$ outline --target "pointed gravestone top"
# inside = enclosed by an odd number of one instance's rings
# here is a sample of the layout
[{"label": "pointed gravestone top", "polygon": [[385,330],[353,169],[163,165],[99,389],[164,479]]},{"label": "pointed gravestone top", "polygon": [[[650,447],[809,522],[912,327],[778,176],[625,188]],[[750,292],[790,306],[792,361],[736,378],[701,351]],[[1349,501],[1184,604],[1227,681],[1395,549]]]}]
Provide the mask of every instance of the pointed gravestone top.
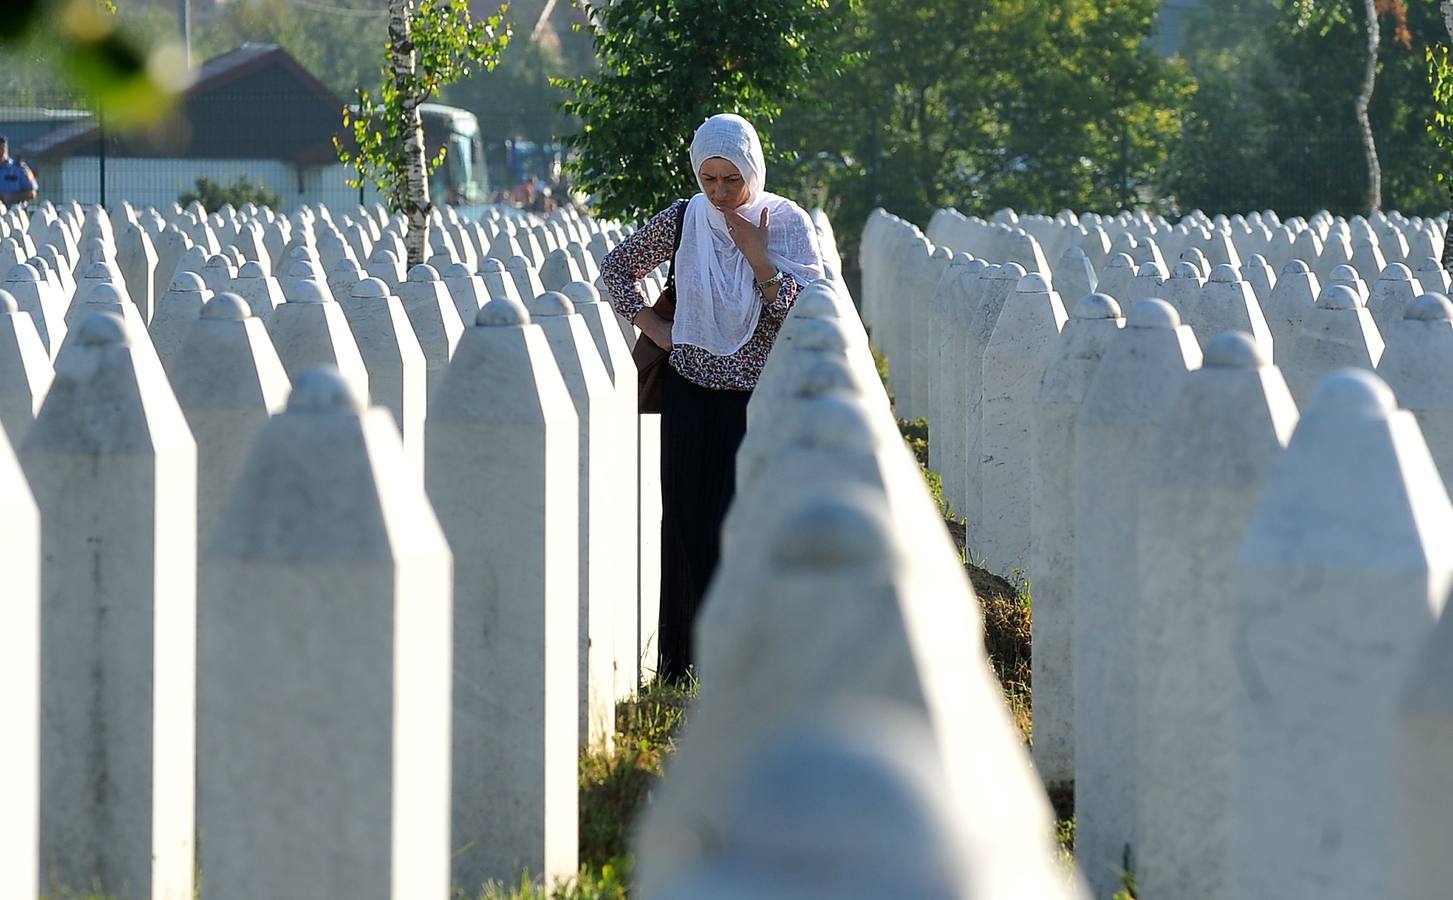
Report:
[{"label": "pointed gravestone top", "polygon": [[544,317],[574,315],[575,311],[573,305],[565,294],[555,291],[546,291],[535,298],[527,304],[527,308],[532,318],[544,316]]},{"label": "pointed gravestone top", "polygon": [[93,288],[89,296],[89,302],[104,304],[119,304],[127,300],[123,291],[116,284],[109,282],[102,282]]},{"label": "pointed gravestone top", "polygon": [[[593,284],[582,281],[575,281],[564,286],[561,291],[577,306],[587,303],[601,303],[600,294]],[[807,315],[799,310],[805,297],[802,297],[795,306],[799,308],[798,315]]]},{"label": "pointed gravestone top", "polygon": [[170,285],[170,291],[200,292],[207,289],[204,281],[200,275],[191,271],[181,271],[174,276]]},{"label": "pointed gravestone top", "polygon": [[1047,278],[1038,272],[1031,272],[1020,279],[1016,288],[1017,293],[1044,293],[1050,290]]},{"label": "pointed gravestone top", "polygon": [[1249,368],[1261,368],[1271,365],[1270,354],[1248,334],[1241,332],[1225,332],[1212,337],[1205,343],[1203,367]]},{"label": "pointed gravestone top", "polygon": [[200,315],[203,319],[238,321],[248,318],[251,314],[250,309],[246,303],[239,295],[229,292],[217,293],[203,305]]},{"label": "pointed gravestone top", "polygon": [[[849,490],[843,496],[818,498],[806,504],[780,528],[781,540],[775,543],[772,560],[791,569],[836,569],[843,567],[872,570],[890,562],[897,544],[892,535],[892,527],[885,504],[870,501],[868,492]],[[793,525],[807,525],[799,529]]]},{"label": "pointed gravestone top", "polygon": [[1171,279],[1195,279],[1199,287],[1202,274],[1194,262],[1183,260],[1176,263],[1172,271]]},{"label": "pointed gravestone top", "polygon": [[475,325],[488,327],[519,326],[530,323],[530,315],[523,303],[509,298],[497,297],[482,306],[475,320]]},{"label": "pointed gravestone top", "polygon": [[1371,293],[1366,304],[1380,330],[1390,330],[1401,319],[1407,306],[1414,298],[1422,293],[1422,286],[1414,280],[1411,270],[1403,263],[1395,262],[1387,265],[1371,287]]},{"label": "pointed gravestone top", "polygon": [[287,303],[325,303],[331,301],[322,285],[309,277],[295,280],[288,285],[284,295]]},{"label": "pointed gravestone top", "polygon": [[438,271],[432,266],[425,263],[414,266],[407,273],[407,282],[414,283],[419,283],[436,282],[440,280]]},{"label": "pointed gravestone top", "polygon": [[1362,299],[1355,290],[1345,284],[1333,283],[1326,288],[1317,299],[1316,307],[1322,309],[1346,310],[1359,308],[1363,306]]},{"label": "pointed gravestone top", "polygon": [[1435,293],[1428,293],[1417,298],[1410,303],[1405,314],[1405,319],[1420,321],[1439,321],[1453,319],[1453,303],[1446,295]]},{"label": "pointed gravestone top", "polygon": [[1076,303],[1071,318],[1082,319],[1114,319],[1121,317],[1121,311],[1119,305],[1115,299],[1102,293],[1092,293],[1083,297]]},{"label": "pointed gravestone top", "polygon": [[27,263],[22,262],[10,268],[5,279],[10,282],[42,282],[42,277],[35,267]]},{"label": "pointed gravestone top", "polygon": [[298,375],[286,407],[288,413],[323,414],[350,413],[355,414],[360,413],[366,408],[362,398],[336,368],[329,366],[319,366],[306,369]]},{"label": "pointed gravestone top", "polygon": [[1366,284],[1359,275],[1356,269],[1346,264],[1333,267],[1327,278],[1328,285],[1345,285],[1353,289],[1365,300],[1368,296],[1368,289]]},{"label": "pointed gravestone top", "polygon": [[837,304],[829,292],[821,290],[814,290],[809,287],[800,294],[798,299],[794,304],[792,314],[801,318],[839,318],[841,314]]},{"label": "pointed gravestone top", "polygon": [[367,277],[359,280],[350,290],[350,297],[361,299],[387,299],[390,295],[390,290],[387,284],[380,279],[373,277]]},{"label": "pointed gravestone top", "polygon": [[1226,284],[1231,284],[1238,283],[1242,280],[1235,267],[1227,263],[1223,263],[1216,266],[1212,269],[1209,278],[1209,283]]},{"label": "pointed gravestone top", "polygon": [[1162,300],[1149,298],[1137,302],[1132,306],[1127,321],[1127,327],[1163,330],[1174,330],[1181,324],[1179,315],[1174,308]]},{"label": "pointed gravestone top", "polygon": [[[1358,567],[1403,564],[1422,570],[1429,564],[1423,550],[1424,540],[1453,531],[1447,503],[1423,504],[1420,491],[1405,491],[1400,485],[1435,484],[1439,479],[1424,444],[1421,453],[1408,453],[1413,444],[1423,445],[1410,413],[1398,409],[1395,394],[1380,377],[1361,369],[1341,369],[1331,372],[1318,383],[1241,547],[1242,562],[1275,564],[1282,561],[1345,568],[1356,559]],[[1316,532],[1329,540],[1308,540],[1306,523],[1317,523]]]}]

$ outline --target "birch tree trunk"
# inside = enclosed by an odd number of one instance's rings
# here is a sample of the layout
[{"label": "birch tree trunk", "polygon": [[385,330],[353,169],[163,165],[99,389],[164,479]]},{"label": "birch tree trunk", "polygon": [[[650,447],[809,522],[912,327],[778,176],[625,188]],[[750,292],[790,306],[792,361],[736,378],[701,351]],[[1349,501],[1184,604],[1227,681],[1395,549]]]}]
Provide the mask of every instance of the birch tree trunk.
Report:
[{"label": "birch tree trunk", "polygon": [[1356,102],[1356,113],[1368,169],[1368,207],[1370,213],[1381,208],[1381,170],[1369,116],[1369,108],[1374,89],[1380,39],[1380,28],[1376,7],[1376,0],[1364,0],[1365,13],[1368,31],[1366,67],[1363,86]]},{"label": "birch tree trunk", "polygon": [[389,0],[389,41],[390,63],[404,118],[402,137],[402,153],[405,163],[405,177],[401,195],[394,198],[396,204],[407,218],[408,224],[404,238],[407,260],[406,265],[410,268],[424,261],[429,214],[431,210],[425,167],[425,149],[420,106],[425,99],[418,94],[417,58],[411,34],[411,20],[416,0]]},{"label": "birch tree trunk", "polygon": [[[1442,268],[1448,272],[1453,272],[1453,226],[1445,234],[1441,262]],[[1448,189],[1450,217],[1449,221],[1453,224],[1453,178],[1447,182]]]},{"label": "birch tree trunk", "polygon": [[[1440,4],[1440,10],[1446,30],[1449,35],[1450,42],[1453,42],[1453,0],[1443,0]],[[1441,262],[1444,271],[1453,271],[1453,234],[1449,234],[1445,236]],[[1450,218],[1450,223],[1453,223],[1453,178],[1448,183]]]}]

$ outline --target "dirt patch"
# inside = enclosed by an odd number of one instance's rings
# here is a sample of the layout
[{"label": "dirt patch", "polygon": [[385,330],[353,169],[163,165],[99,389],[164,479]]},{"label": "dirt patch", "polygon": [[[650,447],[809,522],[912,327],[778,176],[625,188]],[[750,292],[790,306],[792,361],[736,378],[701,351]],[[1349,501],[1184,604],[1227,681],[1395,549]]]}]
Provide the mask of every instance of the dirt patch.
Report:
[{"label": "dirt patch", "polygon": [[1032,614],[1030,598],[1022,593],[1008,580],[967,562],[965,566],[980,605],[984,628],[985,647],[1001,686],[1012,715],[1026,742],[1032,740]]}]

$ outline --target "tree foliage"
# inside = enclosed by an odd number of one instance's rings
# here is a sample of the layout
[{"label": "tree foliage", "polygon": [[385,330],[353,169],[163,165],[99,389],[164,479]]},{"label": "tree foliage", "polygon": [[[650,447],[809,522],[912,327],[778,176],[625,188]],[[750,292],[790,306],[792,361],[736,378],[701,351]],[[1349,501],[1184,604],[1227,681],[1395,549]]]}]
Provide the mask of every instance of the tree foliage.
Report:
[{"label": "tree foliage", "polygon": [[177,202],[185,206],[197,200],[209,212],[219,210],[224,204],[230,204],[237,209],[250,202],[260,207],[265,206],[275,209],[283,208],[281,196],[264,185],[254,183],[244,174],[235,181],[223,184],[206,177],[197,177],[194,190],[183,192]]},{"label": "tree foliage", "polygon": [[1179,112],[1193,89],[1181,67],[1158,56],[1148,45],[1159,0],[1053,0],[958,0],[864,0],[860,14],[825,52],[857,59],[842,78],[822,78],[787,114],[775,137],[793,153],[792,181],[817,184],[839,211],[840,244],[852,247],[858,225],[876,205],[923,223],[940,206],[955,206],[968,213],[987,213],[1004,205],[1024,209],[1116,209],[1124,202],[1154,201],[1179,130]]},{"label": "tree foliage", "polygon": [[[359,89],[356,106],[343,109],[343,123],[355,140],[352,149],[335,137],[335,146],[342,163],[353,166],[357,176],[348,182],[355,187],[372,182],[395,210],[407,208],[410,176],[405,144],[419,127],[413,111],[417,105],[437,96],[442,87],[454,83],[479,68],[493,68],[508,42],[511,33],[503,24],[503,5],[498,13],[480,21],[472,17],[467,0],[418,0],[410,3],[410,37],[416,64],[412,71],[399,72],[387,59],[380,70],[381,83],[376,90]],[[447,148],[443,148],[427,165],[425,175],[442,163]]]},{"label": "tree foliage", "polygon": [[578,120],[556,108],[561,93],[550,82],[563,78],[577,78],[593,68],[591,61],[566,52],[559,52],[537,40],[513,45],[495,69],[478,73],[456,85],[446,93],[446,101],[472,110],[479,119],[482,132],[491,140],[522,139],[541,146],[580,130]]},{"label": "tree foliage", "polygon": [[819,45],[854,7],[843,0],[803,0],[791,4],[775,0],[612,0],[590,10],[599,72],[578,78],[556,80],[556,85],[570,93],[560,108],[582,121],[582,131],[565,139],[576,154],[566,166],[580,189],[592,194],[603,215],[628,218],[648,216],[694,188],[688,148],[696,127],[710,115],[731,111],[755,123],[770,154],[772,126],[786,103],[805,89],[814,73],[826,70],[830,78],[838,60]]},{"label": "tree foliage", "polygon": [[[1188,24],[1185,57],[1199,88],[1183,113],[1185,133],[1173,163],[1169,189],[1181,207],[1227,212],[1271,208],[1285,214],[1309,214],[1323,208],[1346,215],[1367,211],[1367,165],[1358,135],[1354,104],[1362,82],[1367,40],[1361,0],[1318,0],[1314,3],[1284,5],[1280,0],[1209,0]],[[1423,126],[1433,115],[1427,83],[1426,48],[1446,41],[1435,3],[1379,3],[1381,36],[1376,89],[1368,111],[1382,166],[1383,207],[1411,213],[1432,213],[1444,205],[1434,177],[1439,151]]]},{"label": "tree foliage", "polygon": [[1428,46],[1425,52],[1434,107],[1426,128],[1443,156],[1442,165],[1437,168],[1436,177],[1438,182],[1453,185],[1453,64],[1447,44],[1438,47]]}]

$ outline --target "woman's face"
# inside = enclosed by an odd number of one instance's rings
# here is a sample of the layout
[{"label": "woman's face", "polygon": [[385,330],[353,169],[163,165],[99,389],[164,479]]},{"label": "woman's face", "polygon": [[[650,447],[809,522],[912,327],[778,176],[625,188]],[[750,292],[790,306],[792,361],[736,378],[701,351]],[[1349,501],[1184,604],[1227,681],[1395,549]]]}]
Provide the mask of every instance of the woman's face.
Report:
[{"label": "woman's face", "polygon": [[723,212],[733,210],[745,204],[749,199],[749,188],[743,176],[734,164],[722,157],[710,157],[702,163],[699,173],[700,182],[704,193],[711,204]]}]

